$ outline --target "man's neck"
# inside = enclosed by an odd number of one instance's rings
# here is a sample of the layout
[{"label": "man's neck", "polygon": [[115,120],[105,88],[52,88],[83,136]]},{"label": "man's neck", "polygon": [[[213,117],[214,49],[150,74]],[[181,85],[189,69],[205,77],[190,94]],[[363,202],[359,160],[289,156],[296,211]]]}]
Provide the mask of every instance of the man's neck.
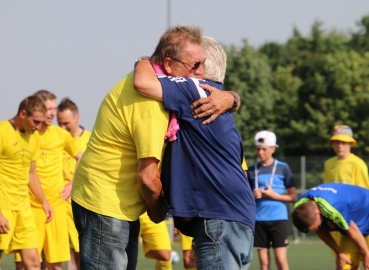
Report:
[{"label": "man's neck", "polygon": [[83,129],[79,126],[71,133],[71,134],[73,138],[78,137],[82,134]]},{"label": "man's neck", "polygon": [[263,166],[267,166],[271,165],[274,161],[274,158],[272,157],[264,161],[260,161],[260,164]]},{"label": "man's neck", "polygon": [[16,129],[22,132],[24,132],[24,128],[23,127],[22,122],[19,116],[17,115],[18,116],[14,116],[13,118],[9,120]]},{"label": "man's neck", "polygon": [[40,130],[39,131],[43,132],[47,131],[49,126],[45,124],[42,124],[42,126]]}]

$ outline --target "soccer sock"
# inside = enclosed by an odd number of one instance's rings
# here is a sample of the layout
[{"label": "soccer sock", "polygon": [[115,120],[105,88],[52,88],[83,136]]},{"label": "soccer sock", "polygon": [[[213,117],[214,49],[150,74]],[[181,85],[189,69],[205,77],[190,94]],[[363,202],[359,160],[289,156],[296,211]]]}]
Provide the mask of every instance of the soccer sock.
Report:
[{"label": "soccer sock", "polygon": [[172,270],[172,262],[171,260],[167,261],[162,261],[156,260],[155,269],[156,270]]},{"label": "soccer sock", "polygon": [[193,268],[185,268],[185,270],[196,270],[196,267],[191,267]]}]

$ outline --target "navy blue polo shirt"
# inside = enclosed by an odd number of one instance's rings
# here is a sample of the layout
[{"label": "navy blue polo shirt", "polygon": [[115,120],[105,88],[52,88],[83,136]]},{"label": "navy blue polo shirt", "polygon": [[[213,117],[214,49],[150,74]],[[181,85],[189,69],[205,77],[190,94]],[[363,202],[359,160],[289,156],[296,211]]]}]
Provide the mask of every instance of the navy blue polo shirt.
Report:
[{"label": "navy blue polo shirt", "polygon": [[[203,119],[194,119],[190,107],[192,103],[200,98],[200,93],[204,96],[210,94],[198,86],[198,80],[178,77],[174,78],[161,75],[158,77],[162,85],[165,108],[176,112],[180,123],[180,129],[177,133],[177,140],[168,143],[163,159],[162,176],[163,188],[170,205],[169,213],[175,217],[191,217],[210,218],[241,222],[254,229],[255,217],[255,203],[249,183],[242,168],[243,148],[242,139],[235,126],[232,113],[227,111],[210,124],[202,125]],[[210,81],[199,81],[221,89],[221,84]]]}]

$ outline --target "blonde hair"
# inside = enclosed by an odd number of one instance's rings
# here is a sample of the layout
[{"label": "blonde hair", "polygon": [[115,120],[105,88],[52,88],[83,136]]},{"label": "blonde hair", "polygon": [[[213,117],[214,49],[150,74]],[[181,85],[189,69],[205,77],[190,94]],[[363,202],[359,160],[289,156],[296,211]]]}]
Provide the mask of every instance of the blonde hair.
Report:
[{"label": "blonde hair", "polygon": [[19,115],[22,110],[25,110],[27,116],[33,116],[35,112],[39,112],[44,115],[46,115],[47,111],[44,101],[40,98],[40,97],[32,95],[34,96],[30,96],[21,101],[21,102],[19,105],[17,115]]},{"label": "blonde hair", "polygon": [[227,57],[226,53],[222,47],[217,41],[210,37],[202,37],[202,45],[204,53],[206,60],[204,66],[204,72],[203,76],[207,79],[219,82],[223,82],[225,75],[227,64]]},{"label": "blonde hair", "polygon": [[179,25],[170,28],[162,35],[151,58],[156,64],[163,65],[165,57],[181,59],[180,58],[182,51],[187,44],[196,44],[201,45],[202,41],[202,29],[197,26],[183,26]]},{"label": "blonde hair", "polygon": [[50,100],[55,100],[57,98],[56,95],[46,90],[40,90],[36,92],[33,94],[41,98],[42,98],[43,101]]}]

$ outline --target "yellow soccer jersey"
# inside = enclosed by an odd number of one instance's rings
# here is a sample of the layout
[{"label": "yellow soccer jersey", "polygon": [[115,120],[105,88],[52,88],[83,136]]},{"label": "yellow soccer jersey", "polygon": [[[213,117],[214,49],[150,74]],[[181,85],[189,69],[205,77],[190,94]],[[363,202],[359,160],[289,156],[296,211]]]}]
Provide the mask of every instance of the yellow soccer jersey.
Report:
[{"label": "yellow soccer jersey", "polygon": [[137,178],[138,159],[152,157],[161,160],[164,146],[164,139],[169,120],[169,116],[162,103],[140,95],[133,89],[133,71],[116,85],[106,96],[101,104],[93,130],[86,150],[77,168],[73,183],[72,194],[72,199],[85,208],[100,214],[124,220],[137,220],[141,214],[146,211],[146,204],[138,189]]},{"label": "yellow soccer jersey", "polygon": [[[76,167],[76,159],[70,155],[65,151],[63,151],[63,165],[64,185],[65,185],[71,180],[73,179]],[[82,133],[79,137],[74,137],[73,140],[78,148],[80,152],[82,152],[83,153],[86,149],[91,133],[92,132],[86,131],[88,130],[83,129]]]},{"label": "yellow soccer jersey", "polygon": [[39,142],[38,135],[36,134],[31,135],[25,132],[24,133],[17,130],[13,126],[7,119],[6,121],[0,122],[0,208],[10,210],[19,210],[23,209],[29,205],[28,185],[29,179],[30,163],[38,158],[39,150]]},{"label": "yellow soccer jersey", "polygon": [[[62,202],[60,195],[60,193],[64,186],[63,173],[63,150],[67,151],[72,156],[76,156],[79,152],[78,148],[75,144],[72,137],[68,132],[57,126],[52,125],[44,132],[38,132],[40,139],[40,153],[36,166],[37,173],[40,180],[43,191],[50,205],[55,206]],[[36,198],[32,193],[30,193],[32,206],[37,207],[41,207]]]},{"label": "yellow soccer jersey", "polygon": [[343,160],[339,160],[335,157],[331,158],[325,162],[324,167],[324,183],[330,182],[334,182],[355,185],[363,187],[369,189],[368,170],[367,166],[364,161],[355,155],[351,153],[349,157]]}]

